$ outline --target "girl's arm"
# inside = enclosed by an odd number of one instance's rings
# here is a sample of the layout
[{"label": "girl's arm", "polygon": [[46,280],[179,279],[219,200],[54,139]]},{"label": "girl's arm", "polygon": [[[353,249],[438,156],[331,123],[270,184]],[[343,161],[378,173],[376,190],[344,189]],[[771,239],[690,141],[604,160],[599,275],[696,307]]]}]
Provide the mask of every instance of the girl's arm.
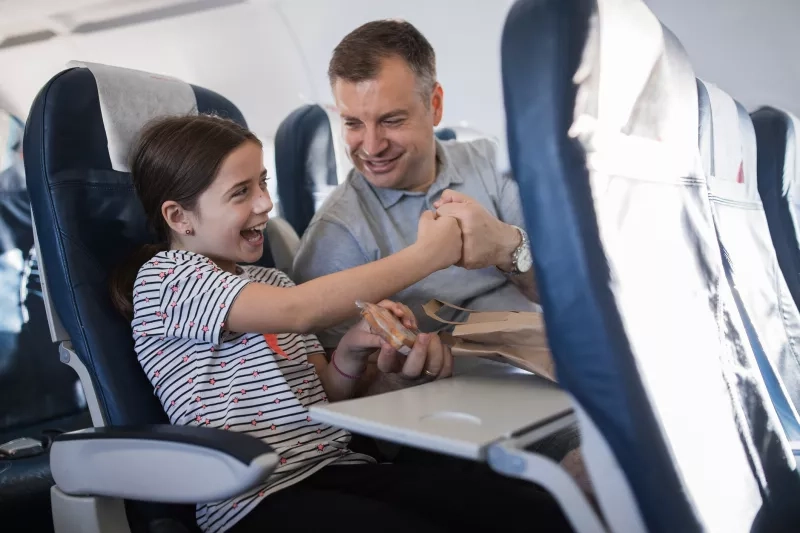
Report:
[{"label": "girl's arm", "polygon": [[355,268],[325,276],[291,288],[281,288],[258,283],[248,283],[230,306],[225,329],[236,332],[281,333],[287,332],[305,333],[330,327],[349,319],[357,313],[355,301],[377,302],[387,298],[425,278],[435,272],[455,264],[461,257],[461,230],[453,217],[437,217],[427,210],[420,219],[417,242],[396,254]]}]

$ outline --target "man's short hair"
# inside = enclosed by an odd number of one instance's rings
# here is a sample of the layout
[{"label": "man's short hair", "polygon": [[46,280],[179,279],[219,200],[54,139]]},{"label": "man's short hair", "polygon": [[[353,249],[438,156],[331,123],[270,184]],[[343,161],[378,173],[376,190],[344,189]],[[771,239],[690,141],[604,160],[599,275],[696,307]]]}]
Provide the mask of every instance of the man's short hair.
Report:
[{"label": "man's short hair", "polygon": [[339,79],[355,83],[376,78],[379,73],[381,61],[393,57],[400,57],[406,62],[415,75],[422,94],[427,103],[436,82],[435,52],[428,40],[410,23],[400,20],[379,20],[364,24],[347,35],[335,48],[329,65],[328,74],[331,87]]}]

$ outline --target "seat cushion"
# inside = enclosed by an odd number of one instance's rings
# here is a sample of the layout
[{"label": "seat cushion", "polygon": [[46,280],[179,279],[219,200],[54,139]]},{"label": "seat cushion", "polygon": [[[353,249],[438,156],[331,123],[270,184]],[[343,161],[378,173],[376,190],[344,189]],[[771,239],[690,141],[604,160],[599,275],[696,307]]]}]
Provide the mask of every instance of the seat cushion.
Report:
[{"label": "seat cushion", "polygon": [[[9,531],[15,531],[14,524],[20,529],[45,532],[54,530],[50,508],[50,488],[55,484],[50,471],[49,453],[45,452],[41,455],[11,460],[0,458],[0,513],[6,527],[10,527]],[[43,432],[47,430],[72,431],[91,427],[91,420],[87,411],[83,411],[78,414],[40,422],[38,424],[0,432],[0,444],[22,437],[40,438]]]}]

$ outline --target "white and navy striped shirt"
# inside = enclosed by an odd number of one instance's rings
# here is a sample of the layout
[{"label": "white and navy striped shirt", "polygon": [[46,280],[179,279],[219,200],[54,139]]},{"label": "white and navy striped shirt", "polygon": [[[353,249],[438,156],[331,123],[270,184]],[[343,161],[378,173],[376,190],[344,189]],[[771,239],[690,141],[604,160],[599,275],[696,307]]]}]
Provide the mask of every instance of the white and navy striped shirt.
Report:
[{"label": "white and navy striped shirt", "polygon": [[314,335],[282,334],[244,334],[227,331],[224,324],[228,310],[240,292],[248,283],[257,282],[283,287],[294,285],[282,271],[243,265],[238,276],[222,270],[206,257],[191,252],[171,250],[157,254],[139,270],[134,289],[134,317],[132,324],[137,356],[172,424],[204,426],[246,433],[269,443],[280,456],[280,464],[264,485],[236,498],[213,504],[197,505],[198,526],[205,532],[225,532],[248,513],[267,495],[296,483],[330,463],[349,464],[372,462],[372,458],[346,450],[351,435],[343,430],[311,421],[308,409],[311,405],[327,402],[325,391],[307,355],[323,351]]}]

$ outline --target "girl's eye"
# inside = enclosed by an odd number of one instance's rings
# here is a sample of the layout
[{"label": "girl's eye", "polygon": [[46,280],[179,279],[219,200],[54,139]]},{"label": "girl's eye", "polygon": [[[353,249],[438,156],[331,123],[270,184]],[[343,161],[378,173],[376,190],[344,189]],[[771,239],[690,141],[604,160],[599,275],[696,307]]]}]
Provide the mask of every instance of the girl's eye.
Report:
[{"label": "girl's eye", "polygon": [[242,196],[247,193],[247,187],[242,187],[242,188],[236,191],[233,196],[236,197]]}]

